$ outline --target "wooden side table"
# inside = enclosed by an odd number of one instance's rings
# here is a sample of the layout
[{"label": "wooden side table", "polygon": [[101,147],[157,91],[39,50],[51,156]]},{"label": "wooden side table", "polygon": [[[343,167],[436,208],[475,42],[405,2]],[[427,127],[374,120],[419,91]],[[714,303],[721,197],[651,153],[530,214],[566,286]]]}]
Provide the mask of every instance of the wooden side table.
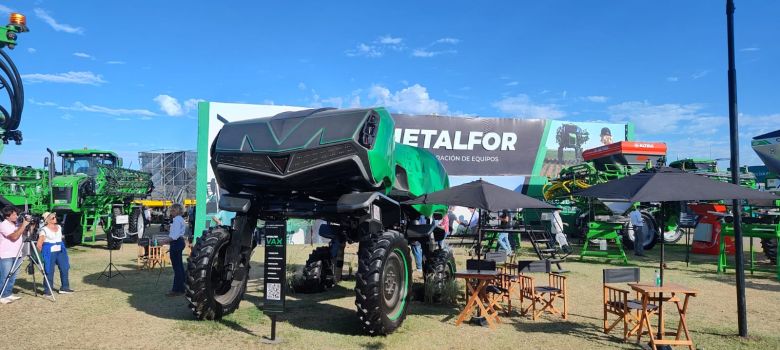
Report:
[{"label": "wooden side table", "polygon": [[[497,311],[493,307],[486,294],[486,288],[496,279],[497,271],[479,271],[467,270],[454,273],[456,278],[465,278],[467,287],[470,292],[466,306],[459,315],[456,321],[456,326],[459,326],[467,316],[470,316],[476,307],[481,315],[485,318],[490,328],[494,328],[496,323],[500,322]],[[470,281],[476,281],[476,285],[472,287]]]},{"label": "wooden side table", "polygon": [[[647,331],[650,337],[650,344],[652,349],[656,350],[659,345],[681,345],[686,346],[691,350],[695,349],[687,326],[686,315],[689,299],[692,296],[696,296],[698,291],[692,289],[681,285],[668,283],[663,286],[655,286],[654,284],[628,283],[630,287],[641,295],[642,305],[641,317],[637,334],[637,342],[639,342],[643,333],[643,328],[647,326]],[[665,339],[666,333],[664,329],[663,314],[662,310],[659,310],[659,315],[661,328],[657,333],[661,336],[657,338],[650,321],[650,310],[647,310],[651,300],[655,300],[673,302],[676,306],[677,311],[679,315],[679,324],[674,339]],[[677,297],[680,294],[684,295],[683,301]],[[684,333],[685,339],[680,339]]]}]

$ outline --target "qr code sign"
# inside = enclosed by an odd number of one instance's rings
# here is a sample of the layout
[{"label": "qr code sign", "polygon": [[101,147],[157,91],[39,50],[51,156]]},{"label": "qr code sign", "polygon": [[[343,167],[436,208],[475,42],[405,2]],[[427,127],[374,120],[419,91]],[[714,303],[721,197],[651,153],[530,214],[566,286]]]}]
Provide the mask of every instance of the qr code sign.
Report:
[{"label": "qr code sign", "polygon": [[267,285],[266,298],[269,300],[281,300],[281,284],[279,283],[268,283]]}]

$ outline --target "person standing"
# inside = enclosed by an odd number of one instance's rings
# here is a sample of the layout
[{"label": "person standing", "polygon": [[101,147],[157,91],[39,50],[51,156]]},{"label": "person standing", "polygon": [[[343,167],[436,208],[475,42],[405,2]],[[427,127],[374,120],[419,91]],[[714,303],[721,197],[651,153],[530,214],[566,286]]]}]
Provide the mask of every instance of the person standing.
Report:
[{"label": "person standing", "polygon": [[[502,249],[506,252],[507,255],[513,255],[514,253],[511,247],[509,240],[509,236],[508,232],[498,232],[498,243]],[[509,215],[506,211],[501,213],[500,218],[500,228],[505,229],[509,229]]]},{"label": "person standing", "polygon": [[5,283],[5,288],[1,285],[2,291],[0,291],[0,303],[7,304],[20,299],[20,297],[13,295],[12,292],[16,277],[16,273],[12,273],[21,261],[19,259],[16,267],[14,263],[24,240],[21,237],[30,222],[26,216],[20,225],[17,225],[19,210],[11,205],[2,208],[2,214],[5,219],[0,224],[0,279],[0,283]]},{"label": "person standing", "polygon": [[57,222],[56,214],[51,212],[45,212],[42,217],[45,225],[40,229],[37,243],[37,247],[41,254],[48,283],[44,283],[44,295],[50,296],[52,292],[49,287],[54,285],[54,271],[55,265],[59,268],[61,287],[58,294],[67,294],[75,292],[69,286],[69,281],[68,274],[70,265],[65,245],[62,239],[62,228]]},{"label": "person standing", "polygon": [[166,295],[170,297],[183,296],[185,291],[184,287],[185,273],[182,260],[182,255],[185,245],[184,235],[186,231],[186,225],[182,216],[184,212],[183,205],[176,203],[169,208],[169,214],[172,218],[169,234],[170,241],[169,246],[169,251],[171,263],[174,271],[174,277],[172,289]]},{"label": "person standing", "polygon": [[567,254],[571,252],[571,249],[568,244],[566,236],[564,232],[564,227],[569,225],[568,223],[564,223],[560,215],[561,208],[558,208],[552,211],[551,218],[551,232],[553,235],[555,240],[558,244],[561,249],[561,251]]},{"label": "person standing", "polygon": [[[416,269],[418,272],[422,272],[422,262],[423,256],[421,243],[417,241],[413,241],[411,244],[411,251],[414,256],[416,265]],[[416,225],[423,225],[427,224],[427,218],[421,214],[419,218],[415,222]]]},{"label": "person standing", "polygon": [[634,210],[630,213],[629,218],[634,231],[634,252],[635,256],[644,256],[644,237],[645,239],[644,223],[641,212],[638,205],[634,205]]}]

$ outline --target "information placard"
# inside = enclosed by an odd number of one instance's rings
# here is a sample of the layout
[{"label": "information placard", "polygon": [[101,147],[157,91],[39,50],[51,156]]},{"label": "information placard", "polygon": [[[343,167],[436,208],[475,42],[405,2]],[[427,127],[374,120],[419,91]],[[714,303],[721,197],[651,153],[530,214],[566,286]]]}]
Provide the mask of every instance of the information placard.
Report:
[{"label": "information placard", "polygon": [[263,312],[266,314],[276,314],[283,313],[285,308],[286,286],[286,221],[266,221],[265,226],[265,248],[264,271],[264,303]]}]

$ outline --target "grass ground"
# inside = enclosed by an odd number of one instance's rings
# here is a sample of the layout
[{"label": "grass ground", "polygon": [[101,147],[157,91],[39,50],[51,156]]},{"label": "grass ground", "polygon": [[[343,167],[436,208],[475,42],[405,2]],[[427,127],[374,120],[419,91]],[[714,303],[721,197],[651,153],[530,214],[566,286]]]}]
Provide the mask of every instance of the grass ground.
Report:
[{"label": "grass ground", "polygon": [[[17,293],[23,299],[8,305],[0,305],[3,325],[0,329],[0,348],[196,348],[200,349],[261,348],[260,337],[270,333],[270,320],[262,312],[262,248],[255,250],[248,293],[236,312],[217,322],[194,321],[184,298],[168,298],[164,296],[172,281],[172,271],[168,267],[160,274],[156,271],[138,271],[135,267],[136,246],[127,243],[112,257],[124,276],[97,280],[108,260],[108,252],[102,242],[95,245],[70,248],[72,287],[78,292],[70,295],[56,295],[56,302],[32,296],[32,276],[21,274],[17,283]],[[353,281],[344,281],[340,286],[320,294],[293,294],[288,296],[288,312],[279,319],[278,334],[285,341],[275,348],[288,349],[405,349],[421,347],[439,349],[505,349],[516,348],[547,349],[640,348],[634,343],[624,343],[616,336],[620,331],[607,336],[601,332],[601,269],[612,266],[594,258],[582,262],[572,259],[563,266],[568,270],[571,300],[569,321],[547,315],[535,322],[521,316],[503,317],[503,323],[494,330],[468,325],[457,327],[453,324],[461,306],[430,305],[416,300],[410,304],[408,317],[400,329],[387,337],[369,337],[364,335],[355,316]],[[734,273],[719,275],[715,272],[715,256],[694,256],[689,268],[684,263],[684,247],[680,245],[667,246],[668,268],[665,280],[696,288],[702,293],[690,303],[688,321],[696,347],[704,349],[780,349],[780,283],[769,273],[747,274],[747,299],[750,335],[747,340],[737,337]],[[644,258],[632,260],[632,264],[641,267],[644,281],[652,281],[659,251],[657,247]],[[290,246],[287,251],[289,264],[299,269],[312,247],[307,246]],[[465,251],[459,248],[456,255],[459,266],[464,266]],[[345,260],[356,270],[354,248]]]}]

